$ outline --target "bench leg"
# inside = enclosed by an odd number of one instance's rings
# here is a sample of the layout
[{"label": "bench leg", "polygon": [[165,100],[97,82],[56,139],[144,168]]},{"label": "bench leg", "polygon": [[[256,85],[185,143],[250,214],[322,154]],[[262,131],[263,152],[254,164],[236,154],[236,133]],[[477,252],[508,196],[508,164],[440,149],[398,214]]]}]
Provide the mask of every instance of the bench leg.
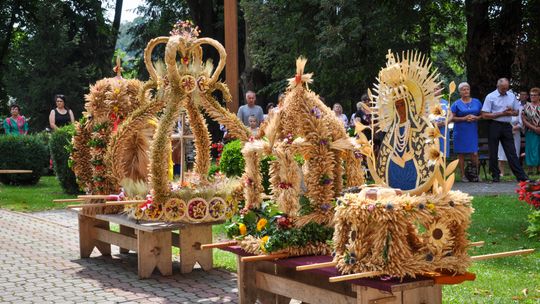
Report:
[{"label": "bench leg", "polygon": [[[120,226],[120,234],[130,236],[136,237],[135,234],[135,232],[133,228],[121,225]],[[125,248],[120,248],[120,253],[125,254],[129,253],[129,249]]]},{"label": "bench leg", "polygon": [[78,215],[79,229],[79,233],[80,255],[81,258],[89,258],[95,246],[103,256],[111,256],[111,245],[100,241],[95,240],[95,231],[94,227],[97,227],[106,229],[110,229],[109,222],[98,220],[94,218],[80,214]]},{"label": "bench leg", "polygon": [[272,263],[263,261],[261,262],[241,262],[241,256],[237,256],[237,262],[238,272],[237,282],[239,297],[239,304],[252,304],[257,302],[257,301],[263,304],[276,304],[289,303],[290,299],[282,296],[276,295],[261,289],[257,288],[256,280],[255,279],[257,271],[263,271],[272,273],[274,270],[274,266]]},{"label": "bench leg", "polygon": [[153,270],[157,267],[163,276],[172,275],[172,247],[170,233],[169,231],[152,233],[139,230],[137,239],[138,267],[138,276],[142,279],[151,277]]},{"label": "bench leg", "polygon": [[179,240],[181,273],[191,273],[196,262],[198,262],[202,269],[207,271],[213,268],[213,250],[201,250],[199,245],[212,243],[212,225],[187,225],[181,229],[180,227]]}]

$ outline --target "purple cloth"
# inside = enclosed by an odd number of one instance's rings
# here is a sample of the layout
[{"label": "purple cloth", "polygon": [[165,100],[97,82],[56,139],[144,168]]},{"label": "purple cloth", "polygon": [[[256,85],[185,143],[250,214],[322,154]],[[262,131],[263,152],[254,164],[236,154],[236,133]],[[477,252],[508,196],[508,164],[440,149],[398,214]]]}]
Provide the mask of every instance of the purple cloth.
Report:
[{"label": "purple cloth", "polygon": [[[392,286],[407,283],[419,281],[432,280],[429,278],[419,276],[416,278],[411,278],[407,277],[402,280],[398,278],[394,278],[387,280],[382,280],[379,278],[367,278],[346,281],[352,284],[373,288],[388,292],[391,292]],[[332,261],[332,256],[302,256],[300,257],[293,257],[285,259],[279,259],[272,262],[278,265],[287,268],[295,268],[299,266],[328,262]],[[305,272],[327,279],[330,277],[341,275],[335,267],[329,267],[325,268],[322,268],[304,271]],[[220,249],[231,252],[240,256],[252,256],[254,255],[245,251],[238,246],[232,246]],[[327,283],[331,285],[335,283]]]}]

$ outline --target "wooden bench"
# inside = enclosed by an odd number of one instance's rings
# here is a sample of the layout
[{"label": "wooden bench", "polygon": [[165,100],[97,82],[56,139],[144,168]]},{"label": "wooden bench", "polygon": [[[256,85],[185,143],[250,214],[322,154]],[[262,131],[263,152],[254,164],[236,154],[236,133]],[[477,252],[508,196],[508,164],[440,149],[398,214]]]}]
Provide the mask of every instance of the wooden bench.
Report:
[{"label": "wooden bench", "polygon": [[[212,242],[212,225],[217,223],[188,224],[180,223],[148,222],[138,222],[129,219],[124,215],[100,215],[90,216],[84,215],[78,212],[80,252],[81,258],[88,258],[96,247],[102,255],[111,255],[111,243],[120,247],[120,253],[127,253],[131,250],[138,253],[138,276],[142,279],[150,277],[156,267],[164,277],[172,274],[172,246],[180,248],[180,267],[181,273],[190,273],[197,262],[205,270],[210,270],[213,266],[212,250],[201,250],[199,245]],[[110,223],[120,224],[120,232],[110,230]]]},{"label": "wooden bench", "polygon": [[[233,246],[222,249],[237,254],[238,268],[238,278],[239,304],[250,304],[258,301],[262,303],[288,303],[292,298],[307,303],[355,303],[359,304],[378,303],[442,303],[442,285],[437,283],[435,279],[424,277],[414,279],[410,278],[401,280],[397,279],[382,280],[377,278],[362,279],[333,283],[329,283],[329,277],[340,275],[335,267],[331,267],[302,271],[296,271],[297,266],[328,262],[333,259],[329,256],[318,256],[298,257],[269,261],[242,262],[241,257],[249,255],[237,246]],[[471,275],[466,278],[471,279]]]}]

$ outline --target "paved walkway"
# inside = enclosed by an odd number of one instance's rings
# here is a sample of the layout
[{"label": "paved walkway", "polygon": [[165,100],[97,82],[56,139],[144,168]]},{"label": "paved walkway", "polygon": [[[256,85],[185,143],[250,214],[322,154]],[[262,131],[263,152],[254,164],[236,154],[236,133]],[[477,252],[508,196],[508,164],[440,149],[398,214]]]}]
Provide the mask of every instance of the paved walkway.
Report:
[{"label": "paved walkway", "polygon": [[452,189],[455,190],[459,190],[463,192],[468,193],[473,196],[480,195],[497,195],[502,194],[517,195],[515,191],[518,186],[518,182],[509,182],[489,183],[485,182],[469,183],[456,182]]},{"label": "paved walkway", "polygon": [[173,276],[165,277],[155,274],[151,279],[139,280],[137,276],[137,260],[135,254],[123,255],[119,258],[118,247],[113,246],[113,257],[102,257],[95,249],[90,259],[79,259],[79,247],[76,214],[62,210],[26,214],[0,210],[0,303],[226,303],[237,303],[236,274],[221,270],[206,272],[196,269],[190,274],[180,275],[178,263],[173,264]]}]

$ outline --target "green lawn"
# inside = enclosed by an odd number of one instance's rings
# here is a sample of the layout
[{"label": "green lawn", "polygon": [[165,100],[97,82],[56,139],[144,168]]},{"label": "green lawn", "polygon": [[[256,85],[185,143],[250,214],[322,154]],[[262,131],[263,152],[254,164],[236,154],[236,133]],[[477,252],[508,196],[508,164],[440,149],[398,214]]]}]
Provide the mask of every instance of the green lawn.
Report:
[{"label": "green lawn", "polygon": [[7,186],[0,183],[0,207],[14,211],[29,212],[53,209],[62,209],[66,204],[60,204],[51,202],[54,199],[74,198],[76,196],[64,194],[55,176],[43,176],[37,185],[29,186]]},{"label": "green lawn", "polygon": [[[540,251],[530,255],[489,260],[474,263],[470,271],[476,273],[477,279],[473,282],[468,282],[458,285],[444,287],[443,298],[444,303],[540,303]],[[515,195],[491,197],[476,197],[473,202],[475,210],[472,226],[469,232],[471,241],[486,241],[485,247],[472,250],[471,255],[483,254],[529,248],[540,249],[540,241],[526,238],[524,231],[528,225],[526,219],[530,208],[524,203],[518,201]],[[55,177],[43,177],[38,185],[21,187],[0,185],[0,207],[17,211],[29,212],[48,209],[62,208],[65,204],[54,204],[51,199],[74,197],[63,194]],[[234,255],[220,250],[214,250],[214,260],[215,266],[225,268],[231,271],[236,271],[236,259]],[[225,240],[223,225],[217,225],[213,227],[215,241]]]},{"label": "green lawn", "polygon": [[[521,303],[540,303],[540,251],[530,255],[504,258],[475,262],[469,270],[477,275],[477,279],[473,282],[466,282],[462,284],[444,287],[443,298],[443,303],[511,303],[515,301]],[[471,251],[471,255],[475,255],[531,248],[540,249],[540,241],[526,238],[524,231],[527,226],[526,218],[530,209],[526,204],[517,200],[516,196],[500,196],[496,197],[476,197],[472,203],[475,210],[469,232],[471,241],[486,241],[486,246]]]}]

